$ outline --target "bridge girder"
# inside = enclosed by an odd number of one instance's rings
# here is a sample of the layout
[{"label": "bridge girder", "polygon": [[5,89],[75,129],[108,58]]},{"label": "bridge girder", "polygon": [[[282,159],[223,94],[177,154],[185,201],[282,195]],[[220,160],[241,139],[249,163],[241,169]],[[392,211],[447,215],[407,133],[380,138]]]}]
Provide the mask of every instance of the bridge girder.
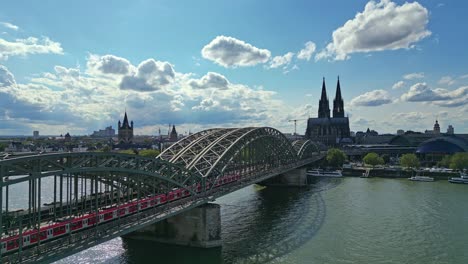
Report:
[{"label": "bridge girder", "polygon": [[[37,179],[57,175],[79,175],[80,178],[87,178],[96,177],[99,181],[111,184],[115,181],[131,187],[142,183],[147,188],[154,187],[155,182],[154,179],[165,182],[175,187],[186,188],[203,181],[202,177],[178,165],[162,160],[127,154],[95,152],[87,152],[85,153],[64,153],[37,155],[4,160],[0,160],[0,172],[1,186],[6,186]],[[122,181],[122,175],[128,176]]]},{"label": "bridge girder", "polygon": [[309,140],[296,140],[292,142],[293,147],[296,151],[297,155],[299,159],[304,159],[312,157],[314,154],[320,151],[320,148],[316,142]]},{"label": "bridge girder", "polygon": [[[0,219],[0,234],[4,233],[11,236],[26,228],[39,228],[43,222],[52,221],[56,222],[71,216],[84,215],[114,206],[165,193],[168,197],[186,189],[192,194],[183,193],[185,198],[175,201],[172,207],[160,206],[157,211],[140,211],[127,219],[128,226],[121,230],[120,221],[108,225],[119,229],[116,234],[125,234],[137,227],[129,224],[139,222],[145,217],[147,223],[159,221],[151,214],[159,214],[159,219],[173,215],[254,183],[259,182],[284,173],[312,162],[319,157],[311,155],[311,151],[320,149],[312,141],[291,142],[278,130],[268,127],[249,127],[245,128],[218,128],[206,130],[189,136],[175,143],[155,159],[134,155],[111,153],[68,153],[48,154],[0,160],[0,206],[6,205],[6,209]],[[19,184],[29,182],[29,200],[24,212],[8,211],[8,193],[11,185]],[[103,236],[100,232],[110,230],[107,225],[103,225],[103,229],[96,228],[99,232],[89,230],[83,232],[95,235],[100,242],[109,240],[111,236]],[[219,177],[233,174],[242,176],[238,180],[224,185]],[[70,235],[74,239],[88,240],[79,233]],[[52,192],[49,198],[42,198],[41,190]],[[47,244],[42,245],[38,243],[37,252],[47,249]],[[68,237],[64,237],[69,249],[74,246]],[[40,179],[54,176],[53,186],[50,182]],[[35,254],[35,248],[28,248],[28,254]],[[102,188],[102,184],[112,187],[110,191]],[[114,196],[115,189],[128,192],[118,193]],[[65,184],[66,187],[62,196],[62,188]],[[21,247],[18,254],[21,260]],[[81,187],[77,182],[81,178]],[[2,201],[5,193],[6,202]],[[47,205],[43,202],[54,202]],[[86,186],[90,187],[88,194]],[[211,191],[216,186],[220,188]],[[49,250],[55,246],[53,243]]]},{"label": "bridge girder", "polygon": [[296,152],[288,139],[280,132],[274,128],[266,127],[248,127],[244,128],[218,128],[200,132],[178,142],[160,154],[159,158],[181,165],[205,178],[217,177],[223,173],[228,165],[236,158],[243,149],[254,144],[258,148],[263,148],[263,154],[270,157],[274,156],[278,160],[285,164],[296,162],[298,159]]}]

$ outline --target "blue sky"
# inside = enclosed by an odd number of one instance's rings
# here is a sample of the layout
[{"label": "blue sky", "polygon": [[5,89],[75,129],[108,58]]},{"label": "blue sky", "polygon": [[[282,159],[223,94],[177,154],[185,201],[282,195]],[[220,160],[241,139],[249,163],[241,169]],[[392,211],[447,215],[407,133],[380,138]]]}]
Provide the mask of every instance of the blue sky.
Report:
[{"label": "blue sky", "polygon": [[[443,130],[451,123],[457,132],[468,132],[468,75],[465,28],[468,22],[463,10],[468,8],[464,1],[389,1],[254,1],[231,1],[114,1],[110,4],[103,1],[4,1],[0,10],[0,127],[0,135],[17,134],[31,134],[34,129],[44,134],[86,134],[109,125],[115,125],[125,109],[136,124],[138,134],[157,134],[159,127],[164,133],[170,123],[177,124],[181,133],[217,126],[272,126],[284,132],[292,132],[295,126],[287,120],[316,117],[322,77],[326,77],[329,99],[333,100],[338,74],[340,78],[345,105],[353,132],[369,128],[379,131],[395,133],[397,129],[430,130],[437,117]],[[298,123],[298,132],[305,132],[305,120]]]}]

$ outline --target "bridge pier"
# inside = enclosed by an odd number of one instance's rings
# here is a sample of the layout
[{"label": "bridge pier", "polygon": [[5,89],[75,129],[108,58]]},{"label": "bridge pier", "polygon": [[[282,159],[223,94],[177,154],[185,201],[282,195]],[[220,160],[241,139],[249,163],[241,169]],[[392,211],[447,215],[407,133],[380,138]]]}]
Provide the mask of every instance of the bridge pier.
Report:
[{"label": "bridge pier", "polygon": [[146,240],[169,244],[206,248],[220,247],[222,245],[221,234],[221,226],[220,205],[212,203],[208,203],[188,211],[164,220],[124,236],[124,238],[140,240]]},{"label": "bridge pier", "polygon": [[302,168],[298,168],[290,171],[286,173],[281,174],[273,178],[267,180],[260,183],[261,185],[272,186],[283,186],[300,187],[307,186],[307,181],[306,168],[304,167]]}]

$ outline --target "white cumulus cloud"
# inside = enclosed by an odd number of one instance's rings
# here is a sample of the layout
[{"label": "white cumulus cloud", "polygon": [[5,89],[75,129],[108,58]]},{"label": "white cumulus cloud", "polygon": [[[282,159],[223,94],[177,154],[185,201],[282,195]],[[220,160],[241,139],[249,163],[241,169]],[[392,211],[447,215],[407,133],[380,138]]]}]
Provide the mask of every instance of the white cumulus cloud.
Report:
[{"label": "white cumulus cloud", "polygon": [[400,89],[404,87],[405,86],[405,82],[404,81],[400,81],[396,83],[392,86],[392,89]]},{"label": "white cumulus cloud", "polygon": [[468,86],[464,86],[454,90],[441,89],[441,88],[432,89],[425,83],[417,83],[411,87],[409,91],[401,96],[401,100],[405,101],[414,102],[433,102],[433,104],[445,107],[455,107],[462,106],[468,104]]},{"label": "white cumulus cloud", "polygon": [[119,87],[124,90],[147,91],[154,91],[158,90],[167,85],[173,82],[175,76],[175,72],[171,64],[167,62],[157,61],[153,59],[149,59],[144,61],[139,64],[135,73],[131,75],[123,77]]},{"label": "white cumulus cloud", "polygon": [[409,91],[401,96],[401,99],[404,101],[416,102],[433,101],[444,100],[448,98],[445,96],[439,91],[434,90],[430,89],[426,83],[417,83],[412,86],[411,86]]},{"label": "white cumulus cloud", "polygon": [[18,26],[8,22],[0,22],[0,26],[1,25],[6,28],[16,31],[20,28]]},{"label": "white cumulus cloud", "polygon": [[[181,127],[192,132],[211,127],[257,126],[290,127],[284,124],[284,116],[297,108],[286,106],[278,97],[276,92],[267,90],[260,85],[252,87],[242,84],[233,83],[220,73],[210,72],[198,79],[193,78],[194,74],[177,72],[169,62],[162,62],[151,58],[141,62],[138,66],[131,65],[131,73],[109,76],[100,71],[94,62],[85,64],[88,66],[83,73],[77,68],[56,65],[51,72],[44,72],[25,79],[26,83],[16,83],[14,76],[5,66],[0,67],[0,134],[29,133],[33,130],[39,130],[45,134],[55,134],[66,133],[85,134],[106,126],[115,125],[126,107],[130,119],[135,121],[135,134],[151,134],[169,123],[177,125],[177,130]],[[107,61],[98,56],[98,62]],[[94,60],[89,55],[87,60]]]},{"label": "white cumulus cloud", "polygon": [[204,47],[201,51],[203,58],[210,60],[224,67],[253,66],[258,64],[267,62],[271,56],[271,52],[266,49],[260,49],[250,44],[236,38],[225,36],[218,36]]},{"label": "white cumulus cloud", "polygon": [[132,69],[132,65],[127,59],[112,55],[106,55],[102,56],[91,54],[88,59],[87,64],[88,70],[96,73],[111,74],[124,75],[130,73]]},{"label": "white cumulus cloud", "polygon": [[434,102],[436,105],[444,107],[453,107],[464,106],[468,105],[468,86],[464,86],[451,91],[443,89],[439,89],[445,94],[445,96],[449,98],[447,100],[439,101]]},{"label": "white cumulus cloud", "polygon": [[271,59],[269,68],[276,68],[280,67],[284,65],[289,65],[294,55],[294,53],[290,52],[287,53],[281,56],[276,56]]},{"label": "white cumulus cloud", "polygon": [[448,86],[452,85],[456,82],[454,78],[450,76],[443,76],[438,82],[439,84],[444,85],[448,85]]},{"label": "white cumulus cloud", "polygon": [[416,72],[414,73],[410,73],[403,76],[404,79],[408,80],[421,79],[425,77],[424,73],[422,72]]},{"label": "white cumulus cloud", "polygon": [[16,85],[16,82],[13,75],[5,66],[1,65],[0,66],[0,87],[8,87],[6,86]]},{"label": "white cumulus cloud", "polygon": [[401,121],[406,122],[419,122],[427,117],[426,116],[424,113],[418,112],[403,112],[401,113],[395,113],[392,115],[392,119],[401,122]]},{"label": "white cumulus cloud", "polygon": [[200,79],[191,79],[188,83],[192,88],[201,89],[213,88],[222,89],[228,89],[229,83],[229,82],[226,77],[218,73],[212,72],[208,72],[207,74]]},{"label": "white cumulus cloud", "polygon": [[351,105],[356,106],[378,106],[391,103],[392,101],[387,91],[383,90],[374,90],[365,93],[356,97],[351,100]]},{"label": "white cumulus cloud", "polygon": [[333,41],[326,46],[326,48],[316,55],[316,60],[331,58],[335,60],[343,60],[348,59],[350,54],[358,52],[368,52],[389,50],[406,49],[412,48],[415,43],[423,39],[432,33],[426,28],[429,20],[429,13],[427,9],[417,2],[405,3],[400,6],[389,0],[381,0],[380,2],[372,1],[368,2],[362,12],[356,14],[354,18],[347,21],[344,25],[333,32]]},{"label": "white cumulus cloud", "polygon": [[297,57],[298,59],[305,60],[309,61],[316,49],[316,45],[314,42],[310,41],[309,41],[305,43],[305,47],[301,50],[298,52]]},{"label": "white cumulus cloud", "polygon": [[0,38],[0,58],[5,60],[12,56],[25,56],[29,54],[45,54],[49,53],[58,54],[63,54],[63,50],[59,42],[55,42],[46,37],[39,39],[34,37],[30,37],[25,39],[17,39],[13,41],[9,41]]}]

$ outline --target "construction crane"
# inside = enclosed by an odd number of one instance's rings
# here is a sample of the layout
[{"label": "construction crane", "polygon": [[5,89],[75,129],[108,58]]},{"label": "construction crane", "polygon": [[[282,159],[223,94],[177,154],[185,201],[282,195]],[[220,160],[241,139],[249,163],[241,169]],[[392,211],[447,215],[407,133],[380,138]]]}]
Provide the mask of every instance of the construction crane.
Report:
[{"label": "construction crane", "polygon": [[308,120],[306,119],[291,119],[293,120],[288,120],[288,122],[294,122],[294,135],[297,136],[297,121]]}]

